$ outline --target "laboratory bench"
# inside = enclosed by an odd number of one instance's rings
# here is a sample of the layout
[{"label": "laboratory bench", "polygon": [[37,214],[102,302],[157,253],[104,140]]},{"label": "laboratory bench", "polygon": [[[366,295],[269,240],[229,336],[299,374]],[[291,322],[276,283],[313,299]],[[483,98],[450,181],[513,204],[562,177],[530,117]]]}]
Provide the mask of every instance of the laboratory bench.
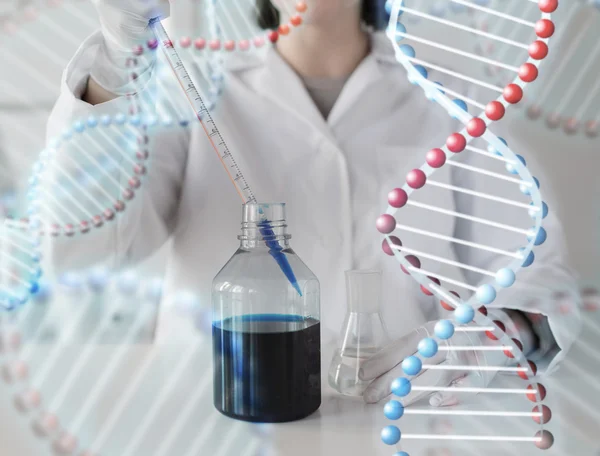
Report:
[{"label": "laboratory bench", "polygon": [[[93,442],[101,448],[97,456],[320,456],[392,456],[397,450],[381,442],[380,433],[384,426],[395,423],[404,434],[443,435],[476,435],[533,437],[538,427],[530,417],[468,417],[437,415],[406,415],[396,422],[389,421],[383,414],[383,403],[367,405],[361,399],[341,396],[328,386],[327,375],[335,344],[331,339],[322,348],[322,405],[317,412],[300,421],[277,424],[257,424],[235,421],[220,414],[213,408],[211,339],[197,330],[184,334],[174,322],[173,328],[179,335],[166,345],[131,344],[66,345],[32,344],[27,348],[31,383],[41,386],[44,407],[58,407],[61,424],[75,429],[80,443],[85,447]],[[549,390],[545,403],[551,408],[553,417],[546,427],[554,434],[555,444],[549,451],[538,450],[533,444],[496,441],[469,442],[429,439],[403,441],[402,449],[412,456],[517,455],[597,456],[600,449],[600,355],[597,350],[600,340],[600,311],[584,313],[584,332],[557,373],[541,381]],[[0,456],[42,456],[54,454],[49,440],[35,436],[30,428],[35,414],[23,415],[13,405],[13,395],[24,387],[0,381]],[[468,399],[467,403],[447,410],[513,411],[530,412],[533,406],[524,396],[481,394]],[[527,385],[516,377],[498,376],[492,386],[523,388]],[[425,402],[412,407],[424,411],[433,409]],[[51,370],[43,367],[50,359],[53,364]]]}]

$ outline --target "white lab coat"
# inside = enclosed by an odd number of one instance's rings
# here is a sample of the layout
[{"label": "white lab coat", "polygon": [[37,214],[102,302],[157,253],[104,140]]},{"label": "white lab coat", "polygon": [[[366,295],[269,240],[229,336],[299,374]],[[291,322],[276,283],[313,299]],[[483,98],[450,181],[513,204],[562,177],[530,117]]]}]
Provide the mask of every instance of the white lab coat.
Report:
[{"label": "white lab coat", "polygon": [[[426,101],[421,91],[408,83],[403,69],[394,60],[392,48],[383,34],[375,34],[371,53],[350,77],[326,122],[320,115],[295,72],[271,49],[260,55],[231,57],[225,90],[214,116],[259,201],[287,203],[287,215],[292,247],[321,281],[322,323],[326,334],[338,334],[345,314],[345,269],[381,267],[384,275],[383,313],[392,336],[399,336],[426,321],[439,318],[441,310],[435,299],[425,296],[411,278],[401,272],[396,260],[381,253],[382,236],[375,230],[375,220],[387,207],[387,192],[402,185],[407,171],[421,165],[427,150],[439,146],[456,127],[442,108]],[[141,194],[116,223],[108,224],[91,236],[53,242],[54,260],[64,267],[83,262],[90,263],[109,254],[114,265],[143,258],[173,237],[167,269],[166,296],[183,289],[193,290],[208,305],[212,279],[237,248],[241,216],[241,203],[200,127],[189,129],[164,130],[154,135],[151,172]],[[537,263],[520,274],[516,286],[503,292],[493,305],[541,312],[549,316],[554,335],[563,351],[552,361],[557,362],[579,333],[578,310],[562,316],[554,300],[547,299],[551,290],[558,288],[575,293],[576,283],[565,267],[565,252],[560,225],[551,213],[545,221],[549,241],[537,251]],[[64,73],[62,92],[49,121],[49,136],[57,135],[75,119],[119,110],[120,99],[93,107],[79,100],[101,37],[97,32],[84,43]],[[491,235],[442,214],[436,214],[413,208],[404,208],[398,221],[426,228],[444,235],[468,239],[513,251],[527,242],[498,233]],[[483,200],[426,187],[418,196],[425,202],[524,227],[510,218],[512,212]],[[490,253],[462,248],[453,249],[449,244],[410,233],[402,236],[405,246],[488,269],[498,268],[509,261]],[[446,166],[435,174],[436,180],[458,184],[470,180],[468,187],[494,193],[494,184],[489,177]],[[544,292],[535,303],[520,298],[531,283],[539,284]],[[475,164],[483,158],[465,153],[461,160]],[[168,297],[161,312],[168,312]],[[157,337],[163,333],[159,319]]]}]

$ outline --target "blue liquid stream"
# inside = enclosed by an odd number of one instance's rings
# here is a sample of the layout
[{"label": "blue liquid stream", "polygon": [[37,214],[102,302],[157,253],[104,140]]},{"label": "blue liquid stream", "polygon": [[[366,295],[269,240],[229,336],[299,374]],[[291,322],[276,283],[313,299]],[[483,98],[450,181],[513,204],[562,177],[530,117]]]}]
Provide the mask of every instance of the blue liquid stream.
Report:
[{"label": "blue liquid stream", "polygon": [[[281,246],[277,240],[265,240],[266,246],[270,248],[269,253],[275,260],[284,274],[291,284],[296,290],[300,296],[302,296],[302,292],[289,262]],[[275,237],[275,234],[268,221],[263,221],[258,224],[260,233],[264,237]]]}]

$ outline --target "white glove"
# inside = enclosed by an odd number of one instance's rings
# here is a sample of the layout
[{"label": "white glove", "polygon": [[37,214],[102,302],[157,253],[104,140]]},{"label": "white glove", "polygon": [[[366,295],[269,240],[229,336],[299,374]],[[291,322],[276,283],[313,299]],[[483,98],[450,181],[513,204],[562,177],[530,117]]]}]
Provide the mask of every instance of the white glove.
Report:
[{"label": "white glove", "polygon": [[[137,88],[150,78],[155,61],[155,54],[148,51],[146,43],[155,37],[148,26],[150,19],[157,17],[168,18],[170,7],[168,0],[93,0],[95,6],[98,13],[104,40],[100,47],[90,72],[90,76],[102,87],[106,90],[117,95],[123,95],[134,93]],[[135,68],[131,66],[135,47],[141,45],[145,49],[142,56],[136,58]],[[136,82],[131,79],[134,72],[137,76]]]},{"label": "white glove", "polygon": [[[434,338],[434,327],[437,321],[431,321],[388,345],[362,363],[358,378],[370,382],[363,395],[364,401],[368,403],[378,402],[391,394],[391,384],[397,377],[406,377],[401,364],[404,359],[415,354],[420,340],[429,337]],[[504,367],[511,361],[502,350],[494,351],[464,349],[460,350],[451,350],[454,348],[484,346],[499,346],[500,342],[491,340],[482,332],[456,332],[451,338],[440,343],[437,354],[430,358],[423,358],[423,365],[437,365],[483,367]],[[423,368],[419,374],[411,379],[412,386],[444,387],[471,387],[482,388],[488,386],[497,372],[496,370],[471,370],[458,368],[450,370],[440,370]],[[431,406],[447,406],[459,404],[457,394],[450,392],[437,392],[431,395],[429,402]],[[413,390],[409,395],[401,399],[404,406],[408,406],[430,394],[430,392]]]}]

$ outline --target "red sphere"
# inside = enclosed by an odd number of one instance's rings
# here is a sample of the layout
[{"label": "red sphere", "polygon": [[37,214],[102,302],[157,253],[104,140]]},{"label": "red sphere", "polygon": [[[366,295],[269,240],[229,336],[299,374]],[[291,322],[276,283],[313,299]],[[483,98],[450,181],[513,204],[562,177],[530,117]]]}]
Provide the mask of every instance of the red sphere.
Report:
[{"label": "red sphere", "polygon": [[541,38],[547,38],[551,37],[554,33],[555,29],[555,25],[551,20],[547,19],[541,19],[536,22],[535,27],[535,31],[537,35]]},{"label": "red sphere", "polygon": [[[532,393],[527,393],[527,398],[531,401],[537,403],[538,401],[537,395],[538,396],[539,396],[540,401],[541,401],[545,400],[547,392],[545,387],[544,386],[544,385],[538,383],[538,384],[529,385],[526,389],[532,391]],[[537,394],[533,392],[534,390],[537,390]]]},{"label": "red sphere", "polygon": [[442,149],[434,148],[429,151],[426,156],[426,160],[429,166],[433,168],[441,168],[445,164],[446,160],[446,156]]},{"label": "red sphere", "polygon": [[[425,295],[429,296],[433,296],[433,293],[427,289],[427,288],[422,285],[420,286],[421,290]],[[440,284],[440,280],[434,277],[428,276],[428,280],[429,279],[437,285],[439,286]]]},{"label": "red sphere", "polygon": [[478,137],[482,136],[485,132],[487,127],[484,121],[480,118],[472,118],[468,123],[466,128],[468,133],[473,137]]},{"label": "red sphere", "polygon": [[[454,311],[455,309],[455,307],[453,305],[448,303],[444,301],[440,301],[441,306],[446,310],[449,311]],[[460,298],[460,297],[458,293],[454,291],[450,291],[450,293],[457,297],[459,300]]]},{"label": "red sphere", "polygon": [[522,100],[523,94],[522,88],[516,84],[511,83],[504,88],[503,93],[504,98],[507,102],[511,104],[515,104]]},{"label": "red sphere", "polygon": [[505,114],[505,109],[503,104],[498,101],[493,101],[488,103],[485,109],[486,116],[491,120],[496,121],[500,120]]},{"label": "red sphere", "polygon": [[[528,380],[530,376],[535,376],[537,372],[537,368],[536,364],[531,361],[528,361],[529,366],[531,370],[525,371],[518,371],[518,376],[525,380]],[[524,366],[518,365],[518,367],[522,367]]]},{"label": "red sphere", "polygon": [[216,51],[220,49],[221,48],[221,44],[220,40],[216,39],[214,39],[209,41],[209,48],[214,51]]},{"label": "red sphere", "polygon": [[[520,351],[524,350],[523,349],[523,346],[521,342],[518,340],[513,338],[512,340]],[[504,353],[508,358],[512,358],[511,359],[515,357],[513,351],[508,349],[506,349],[505,351],[504,349]]]},{"label": "red sphere", "polygon": [[548,423],[551,419],[552,417],[552,413],[550,408],[545,405],[537,405],[532,409],[532,413],[540,413],[543,415],[541,416],[534,416],[532,417],[535,422],[539,424],[544,424]]},{"label": "red sphere", "polygon": [[414,169],[408,173],[406,179],[407,183],[411,188],[416,189],[420,189],[425,185],[426,181],[426,175],[422,170],[418,169]]},{"label": "red sphere", "polygon": [[600,122],[593,120],[592,121],[588,121],[585,126],[585,134],[589,137],[594,138],[598,135]]},{"label": "red sphere", "polygon": [[[415,268],[419,268],[421,267],[421,263],[419,259],[415,256],[413,255],[409,255],[404,258]],[[410,274],[410,272],[403,266],[401,266],[402,271],[406,274]]]},{"label": "red sphere", "polygon": [[466,147],[466,139],[462,134],[458,133],[453,133],[447,138],[446,145],[449,150],[454,153],[458,153],[463,151]]},{"label": "red sphere", "polygon": [[554,441],[554,437],[550,432],[546,430],[541,430],[543,431],[538,431],[535,435],[536,438],[540,439],[534,443],[540,449],[544,450],[548,449],[553,445]]},{"label": "red sphere", "polygon": [[555,129],[561,124],[562,120],[562,118],[556,113],[552,113],[547,116],[546,121],[546,125],[551,129]]},{"label": "red sphere", "polygon": [[283,24],[279,26],[278,31],[280,35],[286,35],[290,32],[290,28],[289,25],[285,24]]},{"label": "red sphere", "polygon": [[542,41],[537,40],[530,45],[528,49],[530,57],[536,60],[542,60],[547,56],[548,52],[548,48],[547,44]]},{"label": "red sphere", "polygon": [[388,202],[392,207],[396,208],[400,208],[406,205],[408,198],[407,192],[400,188],[396,188],[388,193]]},{"label": "red sphere", "polygon": [[530,63],[524,63],[519,69],[519,76],[522,81],[527,82],[531,82],[535,80],[538,76],[538,69],[534,64]]},{"label": "red sphere", "polygon": [[489,315],[488,314],[488,311],[486,307],[484,306],[480,306],[482,307],[479,307],[478,311],[484,315],[485,316]]},{"label": "red sphere", "polygon": [[277,31],[272,30],[267,33],[267,38],[273,43],[277,42],[279,35]]},{"label": "red sphere", "polygon": [[[485,332],[486,336],[492,340],[498,340],[498,338],[495,334],[495,330],[493,331],[487,331]],[[506,330],[505,325],[500,321],[494,320],[496,321],[493,321],[503,333]]]},{"label": "red sphere", "polygon": [[228,40],[224,42],[224,48],[229,51],[233,51],[235,48],[235,41],[231,40]]},{"label": "red sphere", "polygon": [[379,232],[383,234],[388,234],[395,230],[396,225],[396,221],[394,217],[389,214],[383,214],[378,218],[376,222],[376,226]]},{"label": "red sphere", "polygon": [[542,12],[547,13],[551,13],[555,11],[557,9],[558,5],[558,0],[539,0],[538,3],[539,8]]},{"label": "red sphere", "polygon": [[[394,252],[387,239],[384,239],[382,243],[382,248],[384,252],[388,255],[393,256]],[[390,236],[391,243],[395,246],[402,246],[402,242],[401,241],[398,237],[394,236]]]},{"label": "red sphere", "polygon": [[302,22],[302,20],[301,16],[297,15],[290,17],[290,23],[295,26],[299,26]]}]

